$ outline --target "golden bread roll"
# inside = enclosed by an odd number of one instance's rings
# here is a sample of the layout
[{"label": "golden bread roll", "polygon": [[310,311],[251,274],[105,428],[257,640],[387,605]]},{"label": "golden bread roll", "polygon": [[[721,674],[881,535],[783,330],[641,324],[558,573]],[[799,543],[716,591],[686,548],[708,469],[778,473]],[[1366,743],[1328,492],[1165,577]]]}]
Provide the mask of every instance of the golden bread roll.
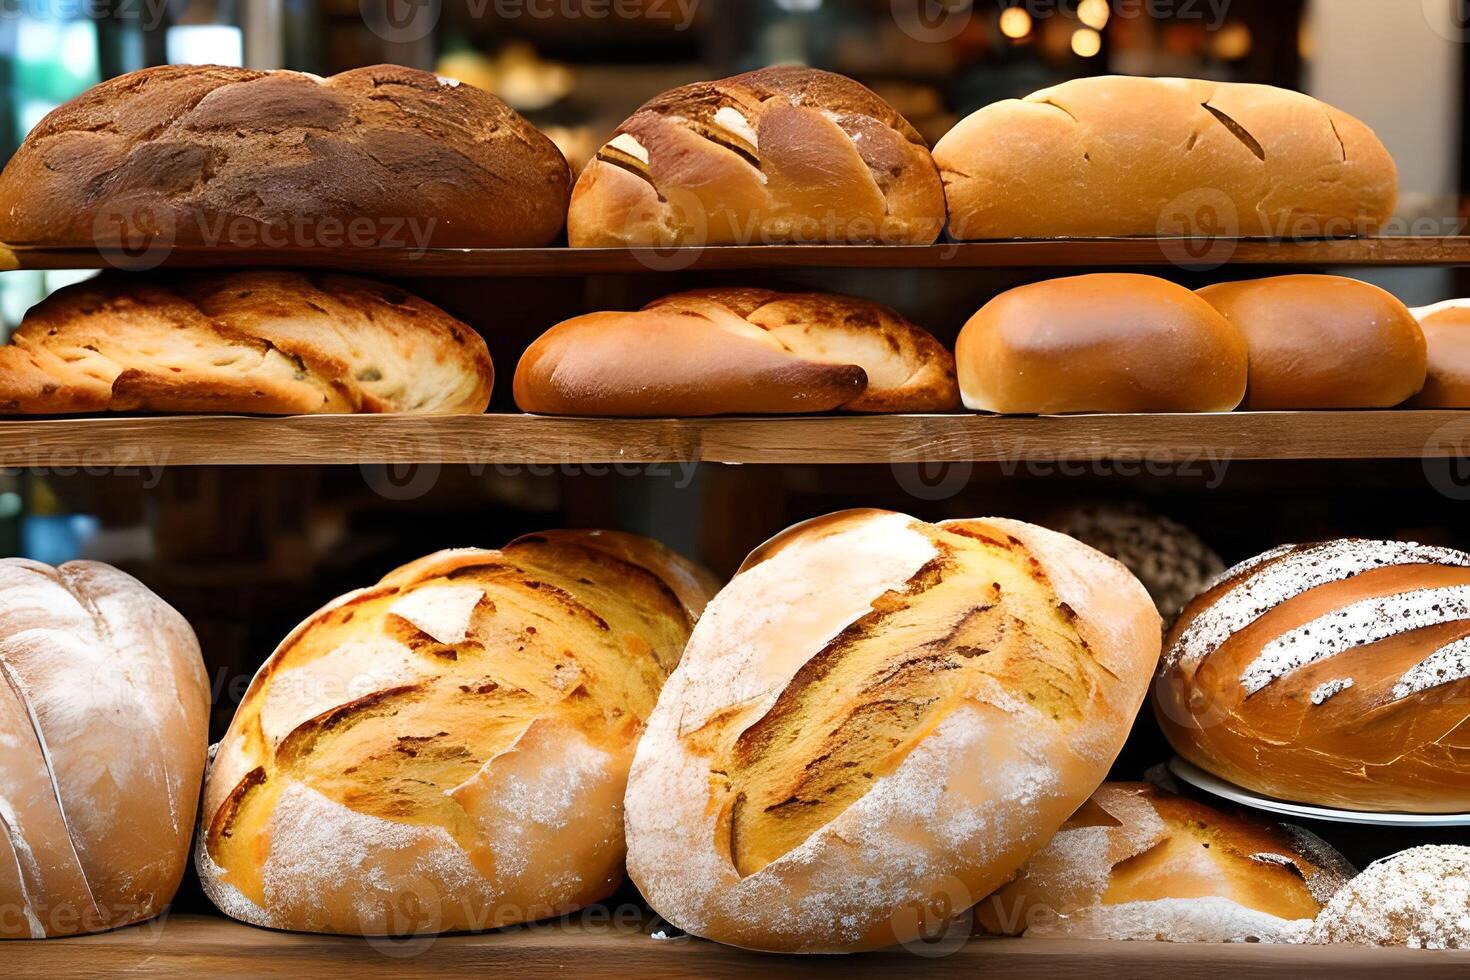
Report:
[{"label": "golden bread roll", "polygon": [[196,637],[184,618],[131,576],[107,565],[78,560],[56,568],[23,558],[0,559],[0,888],[0,938],[36,939],[102,931],[149,919],[163,912],[173,899],[187,865],[207,749],[210,688]]},{"label": "golden bread roll", "polygon": [[1470,408],[1470,300],[1452,300],[1411,311],[1421,326],[1427,347],[1427,373],[1425,385],[1411,403],[1414,407],[1451,409]]},{"label": "golden bread roll", "polygon": [[911,125],[874,93],[850,78],[809,68],[776,67],[673,89],[646,103],[617,130],[580,175],[574,187],[567,222],[571,247],[672,246],[797,243],[931,244],[945,225],[944,191],[926,142]]},{"label": "golden bread roll", "polygon": [[713,584],[706,575],[653,541],[609,532],[564,532],[522,537],[499,551],[441,551],[391,572],[377,585],[337,598],[292,632],[256,675],[207,773],[197,862],[206,893],[225,913],[247,922],[280,929],[369,935],[418,934],[496,927],[566,912],[607,897],[623,878],[622,796],[633,746]]},{"label": "golden bread roll", "polygon": [[962,520],[933,525],[884,511],[848,511],[798,525],[757,550],[707,608],[639,743],[626,796],[629,874],[651,906],[675,926],[699,936],[756,950],[847,953],[919,938],[926,922],[944,921],[1001,885],[1100,784],[1121,747],[1140,706],[1159,645],[1159,619],[1144,589],[1121,565],[1063,535],[1009,520]]},{"label": "golden bread roll", "polygon": [[241,271],[157,278],[121,274],[107,275],[61,289],[31,309],[0,354],[0,414],[55,414],[112,411],[201,412],[277,414],[352,413],[480,414],[488,407],[494,371],[485,342],[475,331],[431,304],[391,286],[346,276],[278,271]]},{"label": "golden bread roll", "polygon": [[1245,397],[1249,354],[1242,334],[1206,302],[1183,287],[1163,279],[1137,274],[1098,274],[1039,282],[1015,288],[991,300],[968,321],[958,337],[955,354],[964,405],[972,410],[1008,414],[1125,413],[1150,412],[1229,412]]},{"label": "golden bread roll", "polygon": [[1298,942],[1304,940],[1321,908],[1356,871],[1332,847],[1304,829],[1224,812],[1146,783],[1108,783],[1097,791],[1010,883],[980,903],[975,912],[987,933],[1036,937],[1187,942]]},{"label": "golden bread roll", "polygon": [[165,65],[105,80],[50,113],[32,129],[0,175],[0,242],[16,245],[87,247],[141,244],[325,249],[377,245],[402,248],[545,246],[563,227],[570,186],[569,168],[554,144],[494,95],[422,71],[385,65],[360,68],[325,79],[293,71],[261,71],[219,66]]},{"label": "golden bread roll", "polygon": [[1318,917],[1309,940],[1313,943],[1408,947],[1419,949],[1470,949],[1470,847],[1454,845],[1433,845],[1414,848],[1376,862],[1338,891]]},{"label": "golden bread roll", "polygon": [[943,175],[952,235],[959,239],[1137,236],[1316,238],[1370,233],[1393,214],[1397,198],[1397,168],[1385,147],[1364,123],[1306,95],[1270,86],[1182,79],[1100,76],[1071,80],[1021,99],[990,104],[960,121],[934,148],[934,158]]},{"label": "golden bread roll", "polygon": [[1281,547],[1235,567],[1188,605],[1170,633],[1155,693],[1157,717],[1174,749],[1188,761],[1232,783],[1278,799],[1353,810],[1455,813],[1470,811],[1470,755],[1465,752],[1470,707],[1470,553],[1410,543],[1353,539]]},{"label": "golden bread roll", "polygon": [[1249,384],[1244,407],[1253,410],[1296,410],[1393,407],[1416,395],[1424,385],[1426,368],[1425,336],[1411,312],[1396,297],[1376,286],[1341,276],[1292,275],[1211,285],[1197,292],[1241,331],[1250,348]]},{"label": "golden bread roll", "polygon": [[858,412],[921,412],[953,410],[959,402],[952,356],[928,333],[888,308],[865,300],[828,294],[791,294],[753,288],[716,288],[675,294],[649,303],[642,311],[596,313],[573,318],[551,328],[528,348],[518,365],[514,383],[515,402],[525,412],[554,415],[639,416],[699,416],[723,414],[786,414],[843,410]]}]

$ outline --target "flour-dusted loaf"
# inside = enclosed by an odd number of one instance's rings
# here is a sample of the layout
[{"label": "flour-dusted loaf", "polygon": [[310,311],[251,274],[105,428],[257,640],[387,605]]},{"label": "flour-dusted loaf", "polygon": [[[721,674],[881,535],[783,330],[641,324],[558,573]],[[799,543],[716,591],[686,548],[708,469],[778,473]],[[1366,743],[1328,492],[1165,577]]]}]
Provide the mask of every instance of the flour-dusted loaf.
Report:
[{"label": "flour-dusted loaf", "polygon": [[112,929],[160,915],[172,900],[187,865],[206,756],[210,690],[197,639],[183,617],[131,576],[104,564],[77,560],[56,568],[27,559],[0,559],[0,938],[38,939]]},{"label": "flour-dusted loaf", "polygon": [[1349,539],[1279,548],[1233,568],[1187,607],[1169,634],[1154,702],[1164,732],[1180,756],[1228,781],[1278,799],[1353,810],[1455,813],[1470,811],[1470,760],[1463,741],[1470,722],[1470,553],[1404,542]]},{"label": "flour-dusted loaf", "polygon": [[389,573],[378,585],[347,594],[313,615],[288,636],[256,675],[208,771],[197,860],[205,890],[224,912],[249,923],[283,929],[368,935],[417,934],[496,927],[566,912],[607,897],[623,878],[622,796],[633,747],[713,585],[707,575],[653,541],[608,531],[528,535],[497,551],[469,549],[439,552]]},{"label": "flour-dusted loaf", "polygon": [[1038,937],[1185,942],[1302,942],[1322,907],[1356,872],[1331,846],[1304,829],[1222,811],[1147,783],[1109,783],[1100,788],[1011,882],[980,903],[975,912],[983,928],[992,933]]},{"label": "flour-dusted loaf", "polygon": [[1101,76],[1071,80],[1021,99],[992,103],[960,121],[933,149],[943,176],[953,236],[965,240],[1025,237],[1178,235],[1313,238],[1371,233],[1392,215],[1397,199],[1397,169],[1385,146],[1363,122],[1306,95],[1269,86],[1184,79]]},{"label": "flour-dusted loaf", "polygon": [[974,410],[1004,414],[1179,412],[1229,412],[1238,406],[1246,393],[1249,353],[1241,332],[1203,299],[1169,280],[1139,274],[1096,274],[1037,282],[1007,291],[986,304],[963,327],[956,343],[957,370],[964,405]]},{"label": "flour-dusted loaf", "polygon": [[1250,347],[1249,384],[1244,407],[1251,410],[1294,410],[1390,408],[1407,401],[1425,385],[1426,363],[1425,334],[1409,309],[1393,295],[1374,285],[1346,277],[1322,275],[1291,275],[1210,285],[1197,292],[1239,329]]},{"label": "flour-dusted loaf", "polygon": [[32,308],[0,354],[0,414],[52,414],[114,411],[225,412],[271,414],[356,413],[479,414],[488,407],[494,371],[484,340],[473,330],[436,307],[397,288],[353,277],[280,271],[241,271],[158,277],[115,274],[63,288]]},{"label": "flour-dusted loaf", "polygon": [[568,216],[568,237],[573,247],[854,243],[929,244],[937,238],[945,223],[944,191],[926,142],[906,120],[870,90],[847,77],[808,68],[776,67],[673,89],[649,101],[621,125],[577,179]]},{"label": "flour-dusted loaf", "polygon": [[1454,845],[1433,845],[1414,848],[1376,862],[1338,891],[1318,917],[1310,938],[1313,943],[1405,947],[1420,949],[1470,949],[1470,847]]},{"label": "flour-dusted loaf", "polygon": [[1458,299],[1412,310],[1422,329],[1427,347],[1427,372],[1425,385],[1411,403],[1414,407],[1451,409],[1470,408],[1470,299]]},{"label": "flour-dusted loaf", "polygon": [[849,511],[798,525],[757,550],[707,608],[639,743],[626,798],[629,873],[653,908],[678,927],[699,936],[754,949],[795,952],[859,951],[917,938],[928,923],[945,921],[1004,883],[1103,781],[1137,714],[1159,649],[1159,619],[1144,589],[1120,564],[1062,535],[1009,520],[961,520],[932,525],[889,511]]},{"label": "flour-dusted loaf", "polygon": [[214,66],[166,65],[125,74],[103,82],[53,111],[33,129],[0,175],[0,241],[13,245],[88,247],[159,241],[164,245],[328,248],[369,245],[410,248],[544,246],[554,239],[563,227],[570,186],[570,169],[553,143],[499,99],[475,88],[408,68],[383,65],[356,69],[324,79],[303,73]]},{"label": "flour-dusted loaf", "polygon": [[518,365],[514,383],[516,404],[525,412],[556,415],[633,416],[701,416],[723,414],[780,414],[842,410],[861,412],[918,412],[950,410],[959,404],[953,358],[934,337],[890,309],[870,301],[829,294],[793,294],[753,288],[716,288],[674,294],[648,304],[642,311],[593,313],[559,323],[530,346]]}]

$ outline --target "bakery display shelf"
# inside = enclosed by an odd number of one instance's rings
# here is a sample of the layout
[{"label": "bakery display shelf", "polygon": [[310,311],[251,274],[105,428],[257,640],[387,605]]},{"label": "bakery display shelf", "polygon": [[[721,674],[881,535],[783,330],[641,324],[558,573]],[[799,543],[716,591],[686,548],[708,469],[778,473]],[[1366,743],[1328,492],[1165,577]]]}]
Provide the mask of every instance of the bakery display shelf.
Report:
[{"label": "bakery display shelf", "polygon": [[1174,463],[1277,459],[1369,459],[1450,458],[1470,455],[1470,411],[1384,411],[1002,417],[963,414],[676,419],[593,419],[504,414],[469,416],[299,416],[295,417],[187,416],[18,419],[0,421],[0,467],[153,467],[157,466],[400,463],[507,464],[715,462],[869,464],[1117,459]]},{"label": "bakery display shelf", "polygon": [[177,915],[164,920],[94,936],[3,943],[0,955],[8,976],[123,976],[138,973],[151,978],[233,976],[302,980],[348,975],[359,977],[513,976],[519,979],[588,976],[645,980],[691,977],[796,976],[859,978],[919,975],[931,978],[993,976],[1024,980],[1083,974],[1186,980],[1224,976],[1367,977],[1389,970],[1407,970],[1417,977],[1461,977],[1470,971],[1470,951],[1431,951],[1353,947],[1189,944],[1023,939],[975,939],[958,946],[895,950],[844,957],[794,957],[752,953],[692,938],[652,939],[645,924],[578,918],[484,934],[398,941],[273,932],[214,917]]},{"label": "bakery display shelf", "polygon": [[573,249],[565,247],[488,249],[322,248],[263,249],[228,246],[184,247],[133,254],[114,250],[0,246],[0,269],[150,269],[162,265],[174,267],[268,266],[319,267],[391,276],[570,276],[587,274],[797,268],[945,269],[962,268],[1178,266],[1211,270],[1225,264],[1288,266],[1470,266],[1470,236],[1447,237],[1385,237],[1320,240],[1124,238],[1012,240],[909,246],[819,245],[768,245],[665,249]]}]

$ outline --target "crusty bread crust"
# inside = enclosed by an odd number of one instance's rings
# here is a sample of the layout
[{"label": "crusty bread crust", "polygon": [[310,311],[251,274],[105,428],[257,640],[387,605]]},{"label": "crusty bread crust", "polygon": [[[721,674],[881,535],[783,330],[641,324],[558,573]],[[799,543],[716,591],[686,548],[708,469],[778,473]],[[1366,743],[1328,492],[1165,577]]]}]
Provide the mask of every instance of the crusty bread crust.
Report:
[{"label": "crusty bread crust", "polygon": [[290,71],[261,71],[215,66],[158,66],[105,81],[55,110],[37,125],[0,175],[0,240],[9,244],[84,247],[135,244],[134,235],[182,246],[221,244],[332,247],[333,243],[453,247],[543,246],[552,241],[563,227],[570,188],[570,169],[554,144],[494,95],[413,69],[383,65],[356,69],[325,79]]},{"label": "crusty bread crust", "polygon": [[1018,100],[995,102],[960,121],[933,149],[943,175],[953,237],[963,240],[1070,236],[1333,237],[1370,233],[1393,214],[1397,196],[1397,168],[1385,147],[1364,123],[1306,95],[1268,86],[1191,80],[1107,76],[1076,79]]},{"label": "crusty bread crust", "polygon": [[494,371],[484,340],[470,328],[429,303],[393,287],[347,276],[279,271],[242,271],[169,277],[105,276],[62,289],[32,309],[0,354],[0,414],[60,414],[112,411],[229,412],[268,414],[355,413],[479,414],[488,407]]}]

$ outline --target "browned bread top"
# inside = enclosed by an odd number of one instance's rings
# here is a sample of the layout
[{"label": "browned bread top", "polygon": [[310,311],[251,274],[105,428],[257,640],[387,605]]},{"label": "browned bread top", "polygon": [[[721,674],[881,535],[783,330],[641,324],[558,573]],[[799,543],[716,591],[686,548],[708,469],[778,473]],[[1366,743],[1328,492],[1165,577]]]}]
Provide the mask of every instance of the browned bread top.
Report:
[{"label": "browned bread top", "polygon": [[266,414],[365,413],[478,414],[488,406],[494,371],[483,339],[469,327],[430,304],[395,287],[352,277],[263,270],[172,277],[104,276],[60,290],[29,311],[8,346],[0,347],[0,414],[59,414],[108,411],[239,412]]},{"label": "browned bread top", "polygon": [[866,87],[846,77],[808,68],[780,67],[679,87],[654,98],[626,120],[577,180],[568,219],[569,241],[574,247],[808,242],[928,244],[942,231],[945,215],[942,185],[926,144],[906,120]]},{"label": "browned bread top", "polygon": [[180,245],[217,244],[330,247],[336,244],[381,244],[407,247],[544,246],[561,231],[569,195],[570,171],[555,145],[494,95],[411,69],[380,64],[322,79],[301,73],[211,66],[159,66],[109,79],[53,111],[31,132],[0,176],[0,241],[18,245],[111,246],[141,235]]},{"label": "browned bread top", "polygon": [[1410,404],[1424,408],[1470,408],[1470,300],[1456,299],[1411,311],[1419,322],[1427,345],[1427,375],[1424,387]]}]

